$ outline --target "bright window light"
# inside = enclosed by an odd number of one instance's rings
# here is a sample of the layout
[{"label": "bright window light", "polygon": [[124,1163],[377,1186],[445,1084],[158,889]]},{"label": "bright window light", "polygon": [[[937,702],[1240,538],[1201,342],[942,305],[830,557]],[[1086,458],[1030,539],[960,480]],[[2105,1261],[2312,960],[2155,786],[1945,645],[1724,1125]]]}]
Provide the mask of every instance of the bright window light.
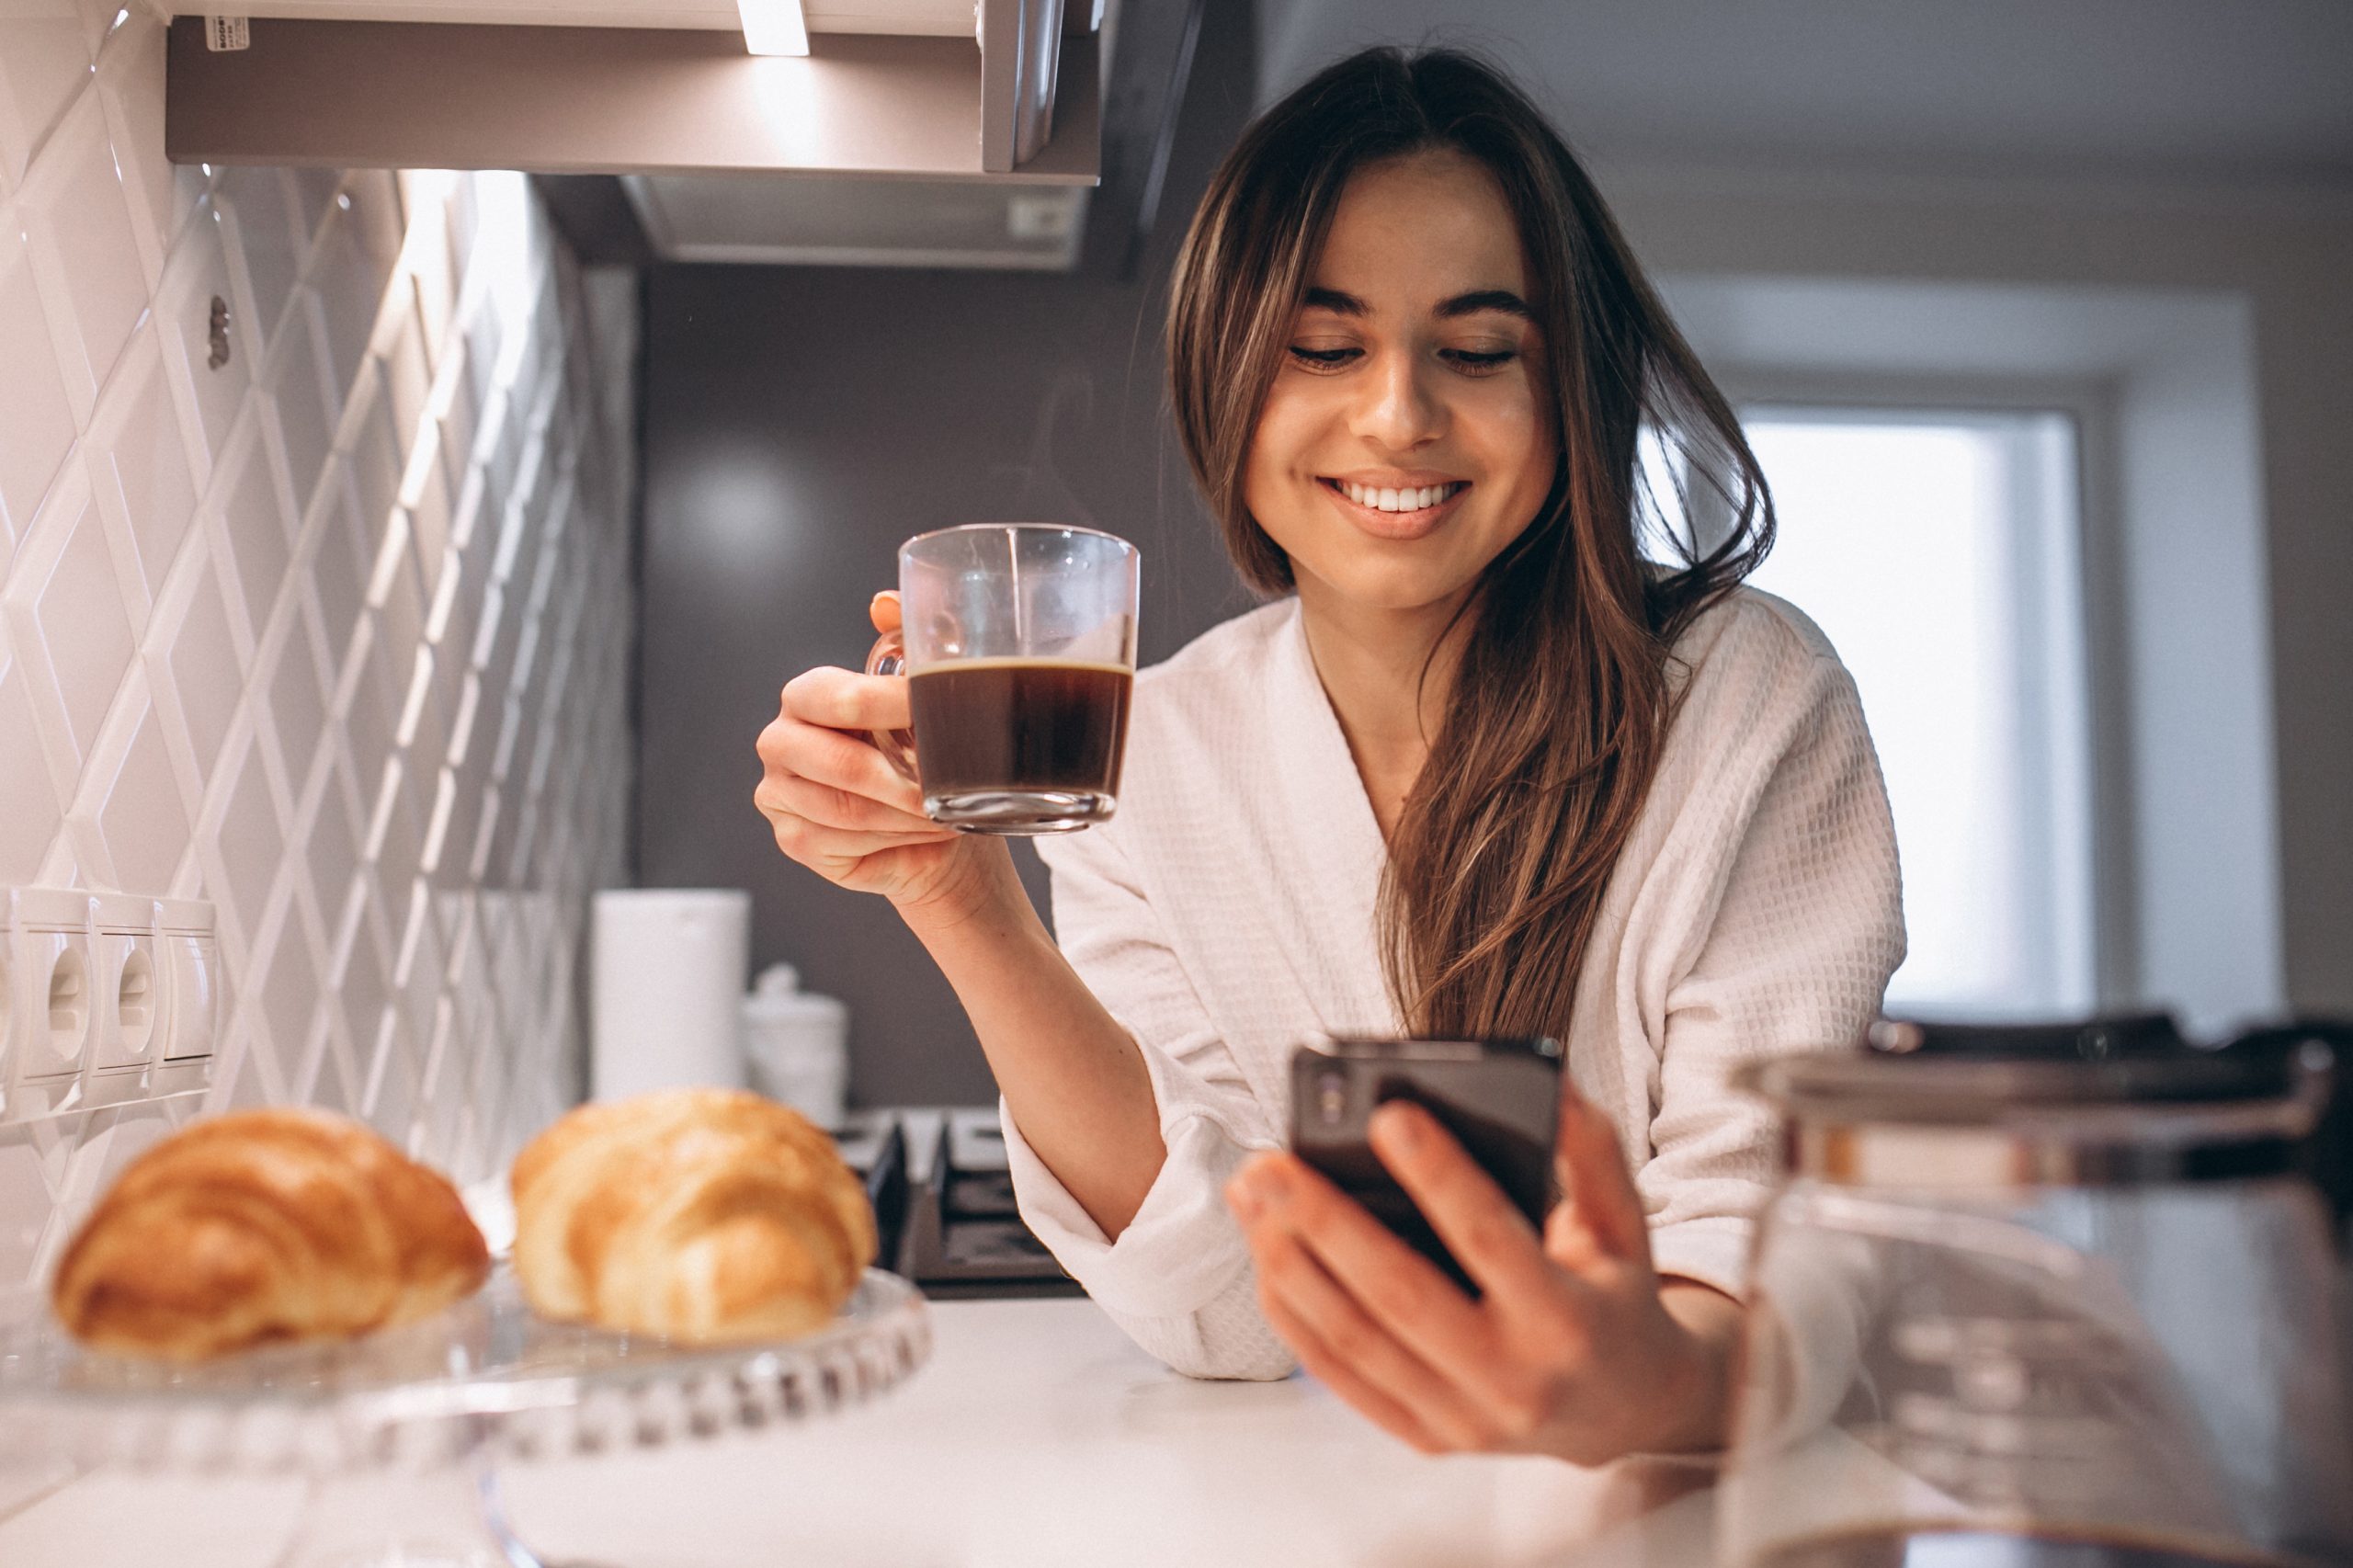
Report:
[{"label": "bright window light", "polygon": [[806,23],[800,0],[738,0],[739,14],[747,50],[756,56],[806,56],[810,51]]},{"label": "bright window light", "polygon": [[2097,1004],[2090,798],[2090,715],[2086,686],[2075,430],[2064,415],[2039,413],[1989,415],[1750,407],[1745,426],[1774,492],[1779,540],[1753,584],[1798,606],[1824,630],[1856,679],[1887,781],[1901,857],[1910,953],[1888,991],[1891,1013],[2027,1017],[2083,1013]]}]

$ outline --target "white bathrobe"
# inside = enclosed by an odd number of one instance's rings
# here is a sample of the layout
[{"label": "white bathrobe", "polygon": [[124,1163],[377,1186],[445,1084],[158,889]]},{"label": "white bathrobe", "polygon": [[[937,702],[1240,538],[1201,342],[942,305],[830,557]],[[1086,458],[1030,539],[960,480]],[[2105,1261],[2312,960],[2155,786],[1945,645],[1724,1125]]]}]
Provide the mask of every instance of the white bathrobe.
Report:
[{"label": "white bathrobe", "polygon": [[[1132,1222],[1111,1243],[1005,1118],[1016,1187],[1024,1217],[1071,1274],[1141,1346],[1179,1371],[1205,1377],[1280,1378],[1295,1364],[1257,1310],[1248,1253],[1220,1189],[1246,1154],[1284,1143],[1292,1049],[1320,1035],[1401,1031],[1383,978],[1373,912],[1386,846],[1308,650],[1297,601],[1285,599],[1221,625],[1138,677],[1119,812],[1107,825],[1037,842],[1052,873],[1052,915],[1062,950],[1141,1049],[1155,1096],[1167,1160]],[[1659,1270],[1740,1295],[1752,1220],[1776,1172],[1770,1117],[1724,1085],[1733,1064],[1777,1052],[1849,1046],[1873,1015],[1904,948],[1895,842],[1881,776],[1852,681],[1818,630],[1782,600],[1745,589],[1699,619],[1677,650],[1689,682],[1649,796],[1610,882],[1577,984],[1566,1058],[1578,1087],[1612,1118],[1637,1175]]]}]

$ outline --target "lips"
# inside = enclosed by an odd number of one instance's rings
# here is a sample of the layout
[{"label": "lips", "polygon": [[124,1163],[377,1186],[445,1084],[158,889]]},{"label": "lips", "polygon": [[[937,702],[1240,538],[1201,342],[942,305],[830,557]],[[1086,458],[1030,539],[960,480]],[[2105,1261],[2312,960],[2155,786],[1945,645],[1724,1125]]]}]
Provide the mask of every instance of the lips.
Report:
[{"label": "lips", "polygon": [[1385,512],[1395,513],[1412,512],[1432,506],[1463,488],[1466,482],[1449,480],[1426,483],[1373,484],[1343,478],[1330,480],[1351,502]]},{"label": "lips", "polygon": [[[1336,506],[1360,530],[1386,540],[1414,540],[1432,532],[1456,507],[1472,485],[1466,481],[1441,481],[1423,485],[1375,486],[1326,477],[1317,482]],[[1357,498],[1369,495],[1370,501]]]}]

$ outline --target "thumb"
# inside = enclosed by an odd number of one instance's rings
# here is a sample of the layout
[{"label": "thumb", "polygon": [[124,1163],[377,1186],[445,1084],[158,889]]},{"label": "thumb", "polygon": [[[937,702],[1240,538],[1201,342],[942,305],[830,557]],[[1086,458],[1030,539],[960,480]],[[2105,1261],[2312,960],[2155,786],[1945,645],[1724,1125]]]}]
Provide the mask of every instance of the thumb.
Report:
[{"label": "thumb", "polygon": [[877,633],[887,633],[902,627],[902,611],[899,595],[895,590],[885,590],[875,595],[870,605],[870,619]]},{"label": "thumb", "polygon": [[1649,1237],[1645,1213],[1615,1129],[1604,1113],[1572,1086],[1564,1076],[1555,1147],[1556,1174],[1564,1196],[1549,1220],[1546,1232],[1547,1250],[1567,1267],[1605,1258],[1648,1265]]}]

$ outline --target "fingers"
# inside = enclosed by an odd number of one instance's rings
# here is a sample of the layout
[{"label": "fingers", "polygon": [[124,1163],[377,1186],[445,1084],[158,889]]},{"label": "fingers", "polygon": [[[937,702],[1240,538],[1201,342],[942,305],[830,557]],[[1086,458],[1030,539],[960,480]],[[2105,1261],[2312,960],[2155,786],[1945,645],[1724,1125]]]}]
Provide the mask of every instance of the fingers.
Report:
[{"label": "fingers", "polygon": [[906,680],[900,676],[872,676],[831,666],[807,670],[789,682],[782,691],[781,714],[813,724],[841,731],[860,733],[907,728],[912,721]]},{"label": "fingers", "polygon": [[1648,1221],[1614,1127],[1601,1110],[1577,1092],[1564,1074],[1556,1140],[1556,1165],[1564,1197],[1547,1227],[1547,1251],[1572,1268],[1605,1259],[1650,1267]]},{"label": "fingers", "polygon": [[755,803],[770,818],[788,815],[800,818],[819,827],[873,837],[892,843],[942,842],[958,836],[953,829],[940,826],[925,817],[836,787],[790,774],[765,778],[755,792]]},{"label": "fingers", "polygon": [[896,770],[869,739],[793,717],[787,712],[765,728],[757,744],[767,782],[793,777],[807,779],[884,804],[907,816],[922,815],[921,788]]},{"label": "fingers", "polygon": [[1432,1225],[1451,1254],[1485,1291],[1529,1297],[1553,1290],[1553,1275],[1535,1229],[1447,1130],[1421,1106],[1395,1100],[1376,1109],[1369,1126],[1374,1150]]},{"label": "fingers", "polygon": [[1459,1392],[1377,1324],[1300,1244],[1295,1236],[1277,1225],[1254,1237],[1259,1297],[1272,1322],[1278,1315],[1303,1330],[1317,1350],[1319,1362],[1309,1369],[1336,1388],[1344,1381],[1404,1413],[1417,1426],[1448,1448],[1477,1447],[1483,1437]]},{"label": "fingers", "polygon": [[1255,1198],[1254,1172],[1247,1170],[1228,1190],[1254,1254],[1257,1296],[1269,1322],[1299,1356],[1309,1371],[1379,1425],[1425,1452],[1477,1446],[1482,1434],[1463,1398],[1444,1379],[1377,1324],[1300,1242],[1300,1238]]},{"label": "fingers", "polygon": [[1344,1402],[1387,1432],[1427,1456],[1447,1452],[1447,1447],[1403,1405],[1362,1379],[1309,1326],[1279,1300],[1269,1299],[1261,1291],[1261,1307],[1274,1330],[1297,1355],[1302,1367]]},{"label": "fingers", "polygon": [[896,590],[885,590],[875,595],[870,605],[870,618],[875,631],[885,634],[901,628],[903,619],[900,597]]},{"label": "fingers", "polygon": [[1478,1309],[1453,1283],[1366,1210],[1293,1155],[1270,1155],[1252,1164],[1238,1185],[1261,1206],[1263,1224],[1288,1230],[1373,1321],[1423,1361],[1453,1378],[1477,1377],[1490,1349],[1485,1324]]}]

